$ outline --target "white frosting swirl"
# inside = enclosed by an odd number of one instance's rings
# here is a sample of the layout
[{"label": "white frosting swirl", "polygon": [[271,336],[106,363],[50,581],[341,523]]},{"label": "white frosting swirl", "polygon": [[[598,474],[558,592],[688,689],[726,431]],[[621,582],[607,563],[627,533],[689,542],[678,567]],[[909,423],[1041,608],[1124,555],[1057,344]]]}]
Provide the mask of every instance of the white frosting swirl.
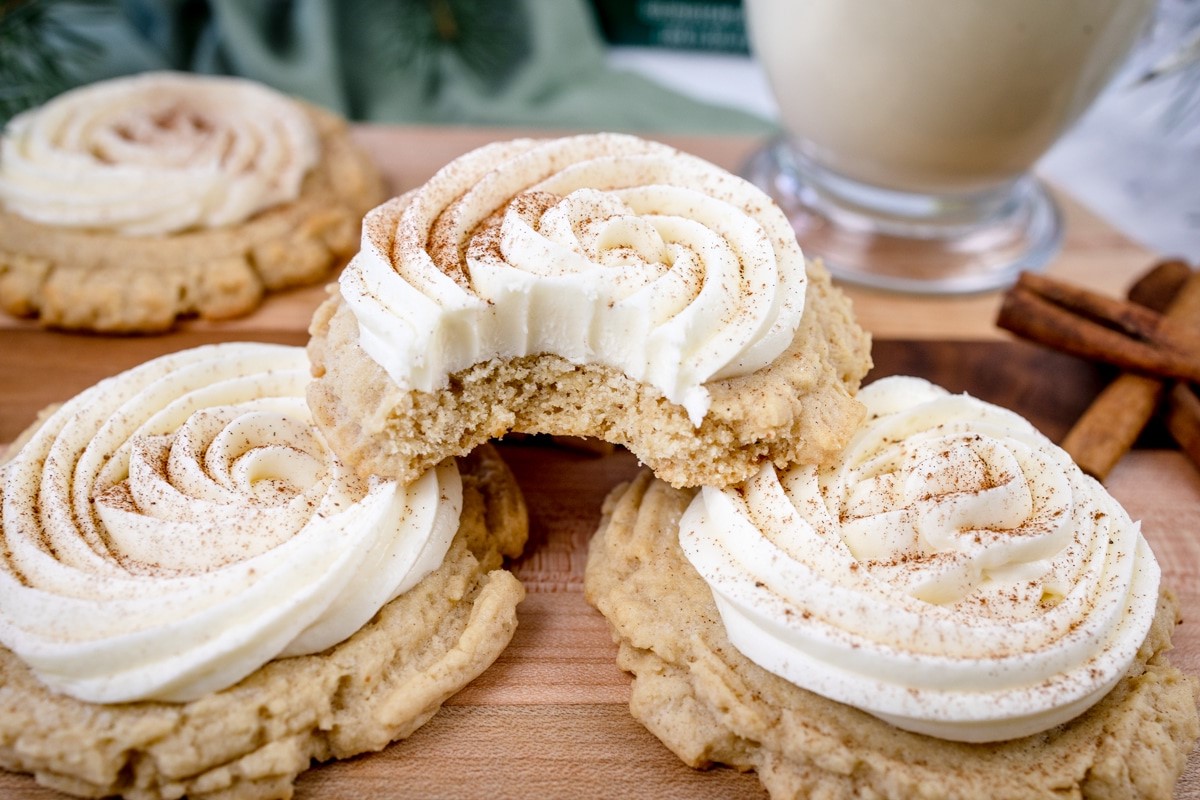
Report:
[{"label": "white frosting swirl", "polygon": [[796,466],[779,475],[769,466],[740,488],[702,490],[681,521],[680,542],[689,560],[710,585],[732,643],[749,659],[802,687],[866,711],[902,728],[947,739],[988,742],[1028,735],[1072,719],[1106,695],[1131,664],[1155,615],[1160,571],[1139,527],[1099,484],[1082,473],[1066,455],[1017,414],[914,378],[880,379],[859,394],[870,416],[837,462],[822,467]]},{"label": "white frosting swirl", "polygon": [[311,422],[304,396],[310,368],[303,348],[235,343],[197,348],[162,357],[91,387],[52,415],[0,474],[3,536],[0,563],[0,642],[20,656],[49,687],[89,702],[187,701],[233,684],[273,658],[319,652],[354,634],[383,606],[439,566],[458,527],[462,488],[456,467],[448,461],[406,488],[391,481],[359,479],[329,452]]},{"label": "white frosting swirl", "polygon": [[490,359],[552,352],[575,363],[602,363],[657,388],[699,425],[712,401],[704,382],[752,372],[772,362],[791,342],[803,309],[806,274],[791,226],[780,210],[756,187],[708,163],[665,146],[622,135],[596,134],[548,141],[520,140],[483,147],[450,163],[421,188],[376,209],[365,219],[362,249],[341,277],[341,291],[360,326],[360,344],[401,388],[431,391],[445,386],[451,373]]},{"label": "white frosting swirl", "polygon": [[42,224],[112,231],[127,235],[158,235],[199,227],[218,227],[242,222],[258,212],[299,197],[303,179],[319,158],[319,141],[306,111],[291,99],[264,86],[244,79],[158,72],[104,81],[67,92],[42,106],[16,116],[9,123],[0,142],[0,201],[9,211]]}]

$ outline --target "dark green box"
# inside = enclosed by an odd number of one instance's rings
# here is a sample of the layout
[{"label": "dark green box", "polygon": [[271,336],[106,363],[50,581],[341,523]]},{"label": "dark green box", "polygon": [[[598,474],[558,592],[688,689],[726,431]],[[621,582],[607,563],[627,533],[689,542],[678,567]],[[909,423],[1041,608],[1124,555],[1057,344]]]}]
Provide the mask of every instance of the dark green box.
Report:
[{"label": "dark green box", "polygon": [[606,41],[618,45],[656,46],[667,48],[738,53],[749,53],[741,0],[592,0]]}]

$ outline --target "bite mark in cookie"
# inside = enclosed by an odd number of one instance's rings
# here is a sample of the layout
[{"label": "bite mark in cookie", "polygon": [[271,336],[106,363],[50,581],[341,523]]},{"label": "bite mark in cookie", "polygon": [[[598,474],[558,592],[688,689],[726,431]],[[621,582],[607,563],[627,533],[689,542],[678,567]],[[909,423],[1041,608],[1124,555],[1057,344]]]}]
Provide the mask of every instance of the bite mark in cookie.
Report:
[{"label": "bite mark in cookie", "polygon": [[819,265],[806,265],[784,214],[755,187],[699,159],[632,137],[604,134],[545,141],[521,140],[481,148],[451,163],[421,187],[376,209],[365,220],[363,247],[343,275],[337,293],[314,317],[310,349],[317,375],[309,401],[335,449],[365,470],[407,478],[443,457],[509,431],[598,437],[628,446],[665,479],[677,484],[728,483],[745,478],[757,465],[815,458],[836,450],[862,413],[851,396],[870,364],[867,337],[853,321],[847,302]]}]

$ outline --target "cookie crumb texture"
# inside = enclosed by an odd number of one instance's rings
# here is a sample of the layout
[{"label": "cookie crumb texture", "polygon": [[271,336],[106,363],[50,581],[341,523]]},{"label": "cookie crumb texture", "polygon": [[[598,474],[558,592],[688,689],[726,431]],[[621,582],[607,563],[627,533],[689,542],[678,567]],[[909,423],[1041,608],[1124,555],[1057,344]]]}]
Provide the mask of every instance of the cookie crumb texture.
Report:
[{"label": "cookie crumb texture", "polygon": [[347,124],[337,115],[305,104],[320,142],[320,161],[306,176],[297,200],[266,210],[241,224],[163,236],[131,236],[39,224],[0,208],[0,308],[12,316],[36,318],[45,327],[119,333],[152,333],[169,329],[179,317],[195,315],[212,320],[241,316],[257,308],[266,292],[319,282],[342,265],[358,250],[362,216],[385,196],[382,180],[369,158],[351,140]]},{"label": "cookie crumb texture", "polygon": [[669,401],[656,390],[604,365],[576,365],[558,356],[546,354],[483,362],[451,376],[448,388],[429,393],[399,389],[358,344],[359,325],[339,294],[334,294],[314,315],[309,351],[317,380],[310,385],[308,398],[315,419],[338,456],[364,474],[381,474],[407,482],[447,456],[465,454],[483,442],[513,432],[591,437],[626,446],[663,479],[676,486],[729,485],[744,479],[770,461],[781,467],[796,461],[820,461],[843,446],[863,416],[862,406],[852,397],[871,365],[869,338],[854,320],[848,299],[834,286],[822,264],[810,263],[805,312],[791,346],[770,365],[749,375],[708,383],[714,402],[699,429],[693,426],[684,408]]},{"label": "cookie crumb texture", "polygon": [[1170,798],[1200,731],[1197,710],[1200,682],[1171,666],[1165,656],[1179,611],[1174,596],[1164,592],[1153,627],[1126,677],[1093,709],[1067,724],[1023,739],[978,745],[944,741],[902,731],[862,712],[798,688],[751,663],[730,645],[708,587],[686,560],[677,543],[678,520],[694,493],[673,489],[645,471],[629,485],[615,489],[606,502],[600,529],[591,541],[585,581],[586,598],[608,618],[622,668],[634,674],[630,711],[687,765],[701,768],[720,763],[755,771],[773,798],[851,798],[1025,800],[1032,798]]},{"label": "cookie crumb texture", "polygon": [[107,706],[87,703],[48,691],[10,651],[0,649],[0,768],[34,774],[39,783],[77,796],[98,797],[118,794],[137,800],[186,797],[231,800],[290,797],[296,776],[315,762],[375,751],[411,734],[434,715],[446,699],[485,670],[508,644],[516,627],[516,607],[525,594],[518,580],[501,566],[503,557],[520,553],[528,533],[525,507],[512,476],[494,451],[486,447],[463,463],[464,506],[460,528],[441,567],[383,609],[356,635],[322,653],[273,661],[233,687],[186,704],[140,703]]}]

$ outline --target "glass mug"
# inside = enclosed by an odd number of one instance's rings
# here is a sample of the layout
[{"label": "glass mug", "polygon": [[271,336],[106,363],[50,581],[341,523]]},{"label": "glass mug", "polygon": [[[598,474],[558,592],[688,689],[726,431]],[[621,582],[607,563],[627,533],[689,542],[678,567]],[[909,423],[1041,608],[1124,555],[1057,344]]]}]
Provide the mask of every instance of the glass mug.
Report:
[{"label": "glass mug", "polygon": [[1154,0],[745,0],[749,38],[773,88],[785,134],[752,157],[745,170],[747,177],[767,190],[790,216],[806,255],[822,257],[834,275],[847,281],[895,290],[946,293],[981,291],[1007,285],[1020,270],[1042,268],[1056,253],[1062,237],[1061,217],[1052,197],[1030,173],[1035,162],[1090,105],[1130,52],[1153,10]]}]

